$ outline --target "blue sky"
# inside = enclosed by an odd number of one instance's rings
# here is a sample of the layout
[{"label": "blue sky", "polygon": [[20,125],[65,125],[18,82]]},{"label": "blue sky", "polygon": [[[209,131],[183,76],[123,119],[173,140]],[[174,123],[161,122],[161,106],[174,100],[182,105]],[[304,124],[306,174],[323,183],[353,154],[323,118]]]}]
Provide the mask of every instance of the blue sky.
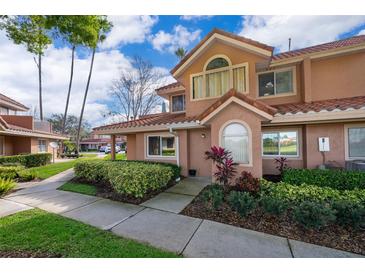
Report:
[{"label": "blue sky", "polygon": [[[93,126],[111,122],[111,118],[105,115],[109,110],[112,104],[109,94],[110,86],[113,80],[117,78],[120,70],[133,70],[131,59],[134,55],[138,55],[148,60],[166,74],[167,81],[175,81],[168,73],[179,61],[174,52],[177,47],[182,47],[189,51],[208,33],[214,28],[218,28],[262,42],[275,47],[275,52],[287,51],[288,45],[288,37],[292,38],[292,49],[305,47],[365,33],[365,16],[224,16],[178,16],[108,16],[114,26],[104,43],[100,46],[96,55],[94,69],[84,116]],[[32,56],[22,45],[14,45],[6,36],[4,32],[0,32],[0,92],[21,102],[33,109],[38,109],[38,85],[37,70]],[[43,107],[46,116],[64,111],[69,75],[71,50],[60,43],[48,48],[43,59]],[[89,67],[90,57],[89,51],[84,49],[78,49],[75,64],[74,82],[71,97],[70,114],[79,115]]]}]

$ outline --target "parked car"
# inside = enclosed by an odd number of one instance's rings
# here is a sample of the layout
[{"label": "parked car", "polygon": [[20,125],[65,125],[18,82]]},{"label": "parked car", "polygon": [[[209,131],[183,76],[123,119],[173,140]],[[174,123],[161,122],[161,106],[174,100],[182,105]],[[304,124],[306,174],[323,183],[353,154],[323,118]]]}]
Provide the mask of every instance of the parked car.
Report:
[{"label": "parked car", "polygon": [[[111,146],[108,146],[106,147],[104,152],[106,153],[104,154],[108,154],[111,153]],[[117,153],[122,150],[121,149],[119,146],[115,146],[115,152]]]},{"label": "parked car", "polygon": [[102,146],[99,148],[99,152],[105,152],[106,146]]}]

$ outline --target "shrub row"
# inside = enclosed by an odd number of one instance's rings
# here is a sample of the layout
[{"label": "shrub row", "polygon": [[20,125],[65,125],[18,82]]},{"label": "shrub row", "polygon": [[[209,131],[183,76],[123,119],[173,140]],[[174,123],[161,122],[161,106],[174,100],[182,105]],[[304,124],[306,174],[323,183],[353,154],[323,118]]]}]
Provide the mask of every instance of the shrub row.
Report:
[{"label": "shrub row", "polygon": [[29,181],[33,180],[36,176],[35,174],[32,170],[26,169],[22,166],[0,166],[0,178],[4,179],[8,179],[22,181]]},{"label": "shrub row", "polygon": [[176,178],[176,168],[169,164],[134,161],[112,161],[98,160],[96,161],[85,161],[77,163],[74,168],[76,176],[87,181],[104,184],[110,184],[116,192],[133,196],[137,198],[143,197],[147,192],[159,189],[167,185],[171,180]]},{"label": "shrub row", "polygon": [[343,190],[343,191],[331,188],[332,187],[321,187],[313,185],[308,184],[294,185],[285,182],[277,183],[272,183],[265,180],[261,180],[261,186],[262,194],[271,196],[272,197],[283,202],[288,202],[291,204],[298,204],[305,201],[326,202],[340,201],[344,201],[353,204],[365,204],[365,189]]},{"label": "shrub row", "polygon": [[52,153],[40,153],[36,154],[28,154],[22,155],[8,156],[4,156],[0,157],[0,165],[10,165],[14,164],[15,165],[19,164],[28,168],[31,167],[36,167],[48,164],[50,163],[52,157]]},{"label": "shrub row", "polygon": [[365,189],[365,172],[357,171],[328,170],[312,169],[288,169],[284,171],[283,179],[282,180],[287,183],[295,185],[307,184],[314,185],[322,187],[329,187],[340,190],[353,190],[357,188],[361,189]]}]

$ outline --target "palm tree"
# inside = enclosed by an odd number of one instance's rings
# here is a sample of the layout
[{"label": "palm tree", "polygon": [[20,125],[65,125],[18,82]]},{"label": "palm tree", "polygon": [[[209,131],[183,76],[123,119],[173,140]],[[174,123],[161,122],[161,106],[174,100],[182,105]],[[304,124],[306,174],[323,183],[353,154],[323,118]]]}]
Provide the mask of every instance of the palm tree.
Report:
[{"label": "palm tree", "polygon": [[103,42],[106,38],[106,33],[111,29],[112,25],[107,19],[105,16],[97,16],[96,21],[93,25],[97,31],[98,34],[96,39],[89,44],[89,45],[92,49],[92,54],[89,72],[88,78],[84,95],[83,102],[80,115],[78,128],[76,140],[76,149],[77,155],[79,152],[80,132],[81,128],[84,111],[87,97],[89,88],[90,81],[93,69],[94,59],[95,54],[98,43]]},{"label": "palm tree", "polygon": [[180,47],[175,51],[175,55],[181,60],[184,58],[187,52],[184,48]]},{"label": "palm tree", "polygon": [[88,15],[83,16],[79,15],[73,16],[65,15],[67,16],[60,16],[48,16],[48,20],[50,27],[54,27],[55,31],[54,35],[57,37],[61,37],[66,42],[71,45],[72,52],[71,55],[71,65],[69,82],[66,102],[62,125],[62,133],[65,134],[65,128],[70,98],[73,78],[74,68],[74,58],[76,47],[80,45],[87,45],[92,43],[95,39],[97,32],[93,29],[92,25],[94,24],[96,16],[92,16]]}]

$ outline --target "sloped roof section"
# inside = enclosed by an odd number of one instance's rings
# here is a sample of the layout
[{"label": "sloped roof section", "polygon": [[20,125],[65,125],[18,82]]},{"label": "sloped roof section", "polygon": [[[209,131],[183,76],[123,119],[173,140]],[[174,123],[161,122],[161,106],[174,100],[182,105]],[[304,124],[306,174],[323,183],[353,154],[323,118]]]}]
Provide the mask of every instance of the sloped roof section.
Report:
[{"label": "sloped roof section", "polygon": [[158,92],[171,89],[181,89],[179,88],[183,89],[185,88],[183,84],[179,82],[176,82],[169,84],[161,87],[155,90]]},{"label": "sloped roof section", "polygon": [[9,104],[13,106],[18,110],[25,111],[29,110],[29,108],[17,101],[9,97],[4,95],[5,94],[0,93],[0,105],[2,101],[3,102]]},{"label": "sloped roof section", "polygon": [[134,128],[148,126],[168,125],[174,123],[179,123],[192,122],[196,120],[195,117],[188,117],[183,113],[160,113],[156,114],[147,115],[143,116],[139,119],[118,123],[102,126],[94,128],[94,132],[98,132],[100,135],[104,131],[109,130],[113,130],[127,128]]},{"label": "sloped roof section", "polygon": [[254,40],[250,39],[231,33],[224,31],[220,29],[215,28],[205,36],[192,50],[188,52],[185,56],[170,72],[173,74],[185,63],[186,63],[191,56],[201,47],[215,34],[219,34],[228,38],[230,38],[250,45],[265,50],[272,52],[275,48],[265,44],[264,44]]},{"label": "sloped roof section", "polygon": [[208,108],[196,118],[200,121],[207,117],[226,102],[228,100],[233,97],[235,97],[256,108],[262,111],[271,115],[273,115],[276,113],[276,109],[270,106],[263,102],[254,99],[248,96],[233,89],[232,89],[218,99]]},{"label": "sloped roof section", "polygon": [[363,43],[365,43],[365,35],[358,35],[360,36],[356,36],[344,39],[331,42],[317,45],[300,49],[290,51],[281,53],[278,54],[273,56],[272,61],[276,61],[289,58],[296,57],[303,55],[311,54],[320,52],[324,51],[338,49],[353,46]]},{"label": "sloped roof section", "polygon": [[277,110],[277,115],[295,114],[299,114],[312,112],[335,111],[343,111],[357,109],[365,109],[365,96],[359,96],[357,97],[343,98],[339,99],[335,99],[316,101],[309,103],[305,103],[283,104],[274,106]]}]

